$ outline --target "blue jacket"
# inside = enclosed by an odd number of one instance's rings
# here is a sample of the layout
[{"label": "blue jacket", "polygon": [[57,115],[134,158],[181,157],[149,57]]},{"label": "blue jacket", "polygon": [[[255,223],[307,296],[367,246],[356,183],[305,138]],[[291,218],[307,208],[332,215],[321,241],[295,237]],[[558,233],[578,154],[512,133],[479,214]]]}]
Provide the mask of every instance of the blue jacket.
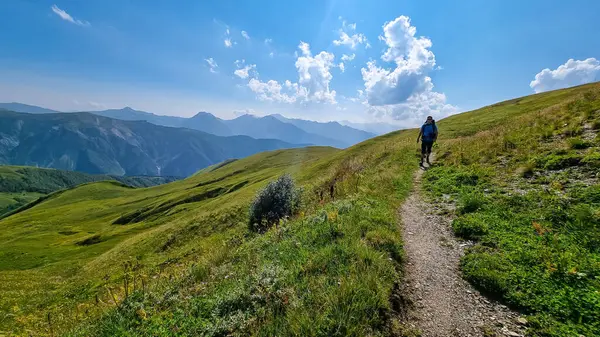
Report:
[{"label": "blue jacket", "polygon": [[421,128],[422,140],[426,142],[433,142],[436,137],[437,131],[438,133],[437,126],[433,124],[429,124],[425,123]]}]

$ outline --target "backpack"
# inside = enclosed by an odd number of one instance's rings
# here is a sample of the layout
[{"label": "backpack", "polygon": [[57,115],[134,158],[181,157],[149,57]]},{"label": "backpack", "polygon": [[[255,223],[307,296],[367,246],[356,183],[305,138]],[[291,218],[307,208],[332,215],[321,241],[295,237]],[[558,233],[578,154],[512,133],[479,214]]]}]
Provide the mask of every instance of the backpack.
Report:
[{"label": "backpack", "polygon": [[422,127],[422,136],[424,140],[433,140],[435,136],[435,132],[437,131],[437,127],[433,124],[424,124]]}]

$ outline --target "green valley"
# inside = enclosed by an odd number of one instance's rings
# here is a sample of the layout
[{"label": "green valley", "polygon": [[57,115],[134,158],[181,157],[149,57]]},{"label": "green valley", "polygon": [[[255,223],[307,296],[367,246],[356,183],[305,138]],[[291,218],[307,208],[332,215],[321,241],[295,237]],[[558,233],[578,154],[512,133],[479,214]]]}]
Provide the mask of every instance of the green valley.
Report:
[{"label": "green valley", "polygon": [[162,184],[178,180],[180,178],[172,177],[165,177],[135,176],[131,177],[125,176],[92,175],[78,172],[39,168],[23,166],[0,166],[0,218],[13,211],[49,193],[86,183],[109,180],[118,181],[128,186],[135,187],[148,187]]}]

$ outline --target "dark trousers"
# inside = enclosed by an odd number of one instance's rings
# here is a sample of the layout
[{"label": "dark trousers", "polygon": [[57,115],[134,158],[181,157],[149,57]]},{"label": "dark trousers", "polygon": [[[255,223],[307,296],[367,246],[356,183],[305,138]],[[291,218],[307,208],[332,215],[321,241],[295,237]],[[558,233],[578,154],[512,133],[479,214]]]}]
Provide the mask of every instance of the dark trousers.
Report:
[{"label": "dark trousers", "polygon": [[427,140],[423,140],[421,146],[421,152],[423,155],[428,154],[430,154],[432,149],[433,144],[433,140],[429,141]]}]

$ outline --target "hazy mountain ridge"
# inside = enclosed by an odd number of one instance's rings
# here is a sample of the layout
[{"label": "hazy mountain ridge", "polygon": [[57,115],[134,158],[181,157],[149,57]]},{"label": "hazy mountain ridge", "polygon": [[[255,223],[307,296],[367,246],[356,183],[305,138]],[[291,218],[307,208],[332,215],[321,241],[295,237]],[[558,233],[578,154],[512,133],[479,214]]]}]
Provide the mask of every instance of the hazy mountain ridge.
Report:
[{"label": "hazy mountain ridge", "polygon": [[359,129],[343,125],[337,122],[328,122],[324,123],[300,119],[288,118],[279,114],[270,115],[283,122],[294,125],[308,132],[325,136],[332,134],[336,134],[339,140],[349,144],[355,144],[376,136],[374,132],[369,132]]},{"label": "hazy mountain ridge", "polygon": [[[201,131],[220,136],[244,135],[259,139],[277,139],[296,144],[308,144],[330,146],[345,148],[375,136],[379,132],[371,132],[334,122],[323,123],[307,120],[287,118],[279,114],[261,117],[250,115],[243,115],[231,120],[221,119],[207,112],[200,112],[190,118],[159,115],[126,107],[122,109],[112,109],[100,111],[89,111],[93,114],[111,118],[129,121],[146,121],[153,124],[172,127],[182,127]],[[26,113],[59,113],[58,111],[17,103],[0,103],[0,109]]]},{"label": "hazy mountain ridge", "polygon": [[227,159],[244,157],[258,152],[300,146],[272,139],[255,139],[245,136],[222,137],[190,129],[160,126],[144,121],[125,121],[96,115],[89,113],[68,113],[32,114],[4,111],[0,113],[0,164],[36,166],[79,171],[95,174],[165,176],[188,176],[205,167]]}]

